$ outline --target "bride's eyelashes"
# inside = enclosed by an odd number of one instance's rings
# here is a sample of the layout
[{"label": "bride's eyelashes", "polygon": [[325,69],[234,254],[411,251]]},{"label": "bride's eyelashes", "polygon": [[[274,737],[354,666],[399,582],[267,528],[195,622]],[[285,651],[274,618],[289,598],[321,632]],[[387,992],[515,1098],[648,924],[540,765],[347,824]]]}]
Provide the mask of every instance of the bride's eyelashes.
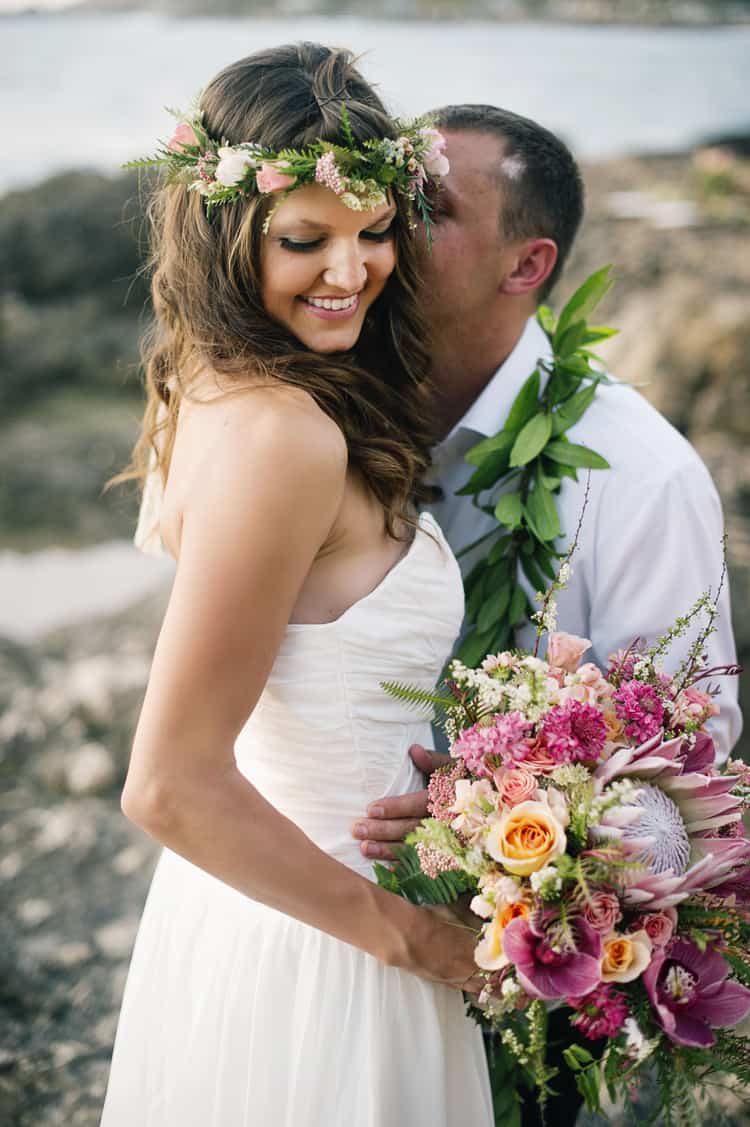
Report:
[{"label": "bride's eyelashes", "polygon": [[[279,241],[281,248],[297,253],[311,252],[321,247],[325,241],[323,237],[309,241],[303,241],[292,239],[288,237],[280,237]],[[383,231],[375,231],[365,230],[360,233],[360,237],[369,241],[380,242],[386,242],[391,238],[394,232],[394,222],[392,221]]]}]

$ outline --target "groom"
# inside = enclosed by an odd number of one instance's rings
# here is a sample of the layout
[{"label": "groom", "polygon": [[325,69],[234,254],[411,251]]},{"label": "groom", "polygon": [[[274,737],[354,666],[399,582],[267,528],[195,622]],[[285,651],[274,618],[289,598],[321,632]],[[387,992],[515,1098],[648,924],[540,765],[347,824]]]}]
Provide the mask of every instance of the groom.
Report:
[{"label": "groom", "polygon": [[[434,451],[434,479],[444,495],[432,508],[455,552],[494,527],[494,520],[454,493],[471,475],[463,455],[480,440],[501,430],[516,394],[541,357],[550,355],[549,343],[534,316],[557,280],[575,237],[583,212],[583,185],[575,160],[559,139],[534,122],[490,105],[447,106],[434,115],[446,139],[451,168],[436,204],[433,249],[423,255],[423,302],[432,328],[433,376],[443,439]],[[629,645],[638,636],[654,639],[673,623],[708,586],[715,592],[722,568],[723,519],[719,497],[704,464],[686,440],[630,386],[616,383],[600,386],[592,406],[568,434],[572,441],[590,446],[608,460],[612,469],[591,472],[589,501],[569,582],[558,598],[558,629],[592,639],[588,659],[606,667],[608,654]],[[353,831],[365,856],[383,859],[426,812],[426,791],[375,801]],[[719,760],[726,758],[742,730],[735,679],[725,678],[721,687],[721,715],[710,722]],[[736,661],[727,586],[719,599],[718,629],[705,645],[709,667]],[[565,478],[557,504],[566,543],[573,538],[584,499],[585,475],[579,484]],[[409,750],[416,765],[427,775],[444,760],[438,753],[415,746]],[[671,648],[667,666],[677,666],[689,647],[690,635]],[[516,637],[519,647],[533,649],[534,631],[528,624]],[[487,549],[486,544],[461,559],[464,576]],[[554,1101],[548,1110],[551,1121],[573,1122]]]}]

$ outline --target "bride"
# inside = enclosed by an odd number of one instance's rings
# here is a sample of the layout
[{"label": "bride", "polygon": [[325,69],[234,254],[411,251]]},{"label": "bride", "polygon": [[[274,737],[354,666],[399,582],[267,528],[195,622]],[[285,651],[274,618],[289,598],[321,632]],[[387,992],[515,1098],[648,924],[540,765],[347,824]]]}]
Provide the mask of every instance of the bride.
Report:
[{"label": "bride", "polygon": [[[101,1123],[105,1127],[455,1127],[491,1127],[491,1101],[481,1033],[465,1013],[461,991],[478,992],[473,933],[436,910],[417,907],[381,889],[349,830],[363,808],[378,795],[406,793],[423,785],[405,749],[429,736],[429,727],[380,689],[386,678],[432,686],[459,630],[464,600],[458,567],[435,521],[418,507],[431,437],[424,329],[416,310],[413,226],[428,178],[447,166],[439,133],[395,124],[345,51],[305,44],[255,53],[219,73],[158,158],[168,174],[152,200],[155,330],[146,350],[148,403],[131,473],[147,481],[140,530],[175,557],[176,573],[134,739],[121,805],[126,816],[163,844],[137,935],[124,993]],[[152,510],[158,527],[143,529]]]}]

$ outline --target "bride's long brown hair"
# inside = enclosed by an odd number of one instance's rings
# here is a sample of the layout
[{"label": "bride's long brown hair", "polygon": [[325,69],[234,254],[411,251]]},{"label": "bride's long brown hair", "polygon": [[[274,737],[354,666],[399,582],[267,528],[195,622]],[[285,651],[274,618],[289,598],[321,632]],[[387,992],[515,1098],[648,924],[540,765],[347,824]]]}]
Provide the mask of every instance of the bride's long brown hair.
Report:
[{"label": "bride's long brown hair", "polygon": [[[260,286],[260,255],[263,222],[273,202],[261,196],[219,207],[208,219],[203,198],[181,185],[158,185],[149,200],[151,292],[155,317],[141,347],[147,399],[141,430],[129,466],[107,484],[136,478],[143,486],[153,457],[166,484],[180,404],[201,372],[212,370],[230,392],[258,382],[277,381],[305,389],[345,434],[350,462],[382,505],[388,534],[395,536],[398,519],[413,525],[409,506],[427,495],[419,482],[427,466],[433,433],[426,329],[416,303],[416,254],[406,201],[396,195],[395,241],[397,266],[367,315],[357,344],[351,352],[321,355],[310,350],[264,310]],[[345,104],[356,141],[397,136],[396,126],[374,91],[357,71],[350,51],[303,43],[258,52],[225,68],[206,87],[200,101],[208,134],[235,144],[253,139],[275,150],[304,147],[320,139],[342,143],[341,106]]]}]

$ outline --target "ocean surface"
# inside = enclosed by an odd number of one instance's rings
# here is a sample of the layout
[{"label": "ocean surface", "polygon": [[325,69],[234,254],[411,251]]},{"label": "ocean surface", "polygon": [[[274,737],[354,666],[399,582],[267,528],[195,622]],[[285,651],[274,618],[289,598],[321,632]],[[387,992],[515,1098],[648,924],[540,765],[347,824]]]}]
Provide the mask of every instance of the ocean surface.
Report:
[{"label": "ocean surface", "polygon": [[150,153],[157,139],[170,136],[172,123],[163,106],[185,106],[220,67],[263,46],[306,39],[347,46],[363,54],[361,67],[396,113],[415,114],[448,102],[492,102],[538,120],[563,136],[581,158],[598,158],[630,152],[677,150],[714,134],[750,128],[750,27],[682,28],[616,27],[531,23],[445,22],[397,22],[317,17],[282,20],[197,18],[180,20],[143,12],[109,14],[43,13],[0,18],[0,100],[6,110],[3,137],[5,159],[0,162],[0,191],[27,185],[58,169],[85,166],[114,171],[122,161]]}]

